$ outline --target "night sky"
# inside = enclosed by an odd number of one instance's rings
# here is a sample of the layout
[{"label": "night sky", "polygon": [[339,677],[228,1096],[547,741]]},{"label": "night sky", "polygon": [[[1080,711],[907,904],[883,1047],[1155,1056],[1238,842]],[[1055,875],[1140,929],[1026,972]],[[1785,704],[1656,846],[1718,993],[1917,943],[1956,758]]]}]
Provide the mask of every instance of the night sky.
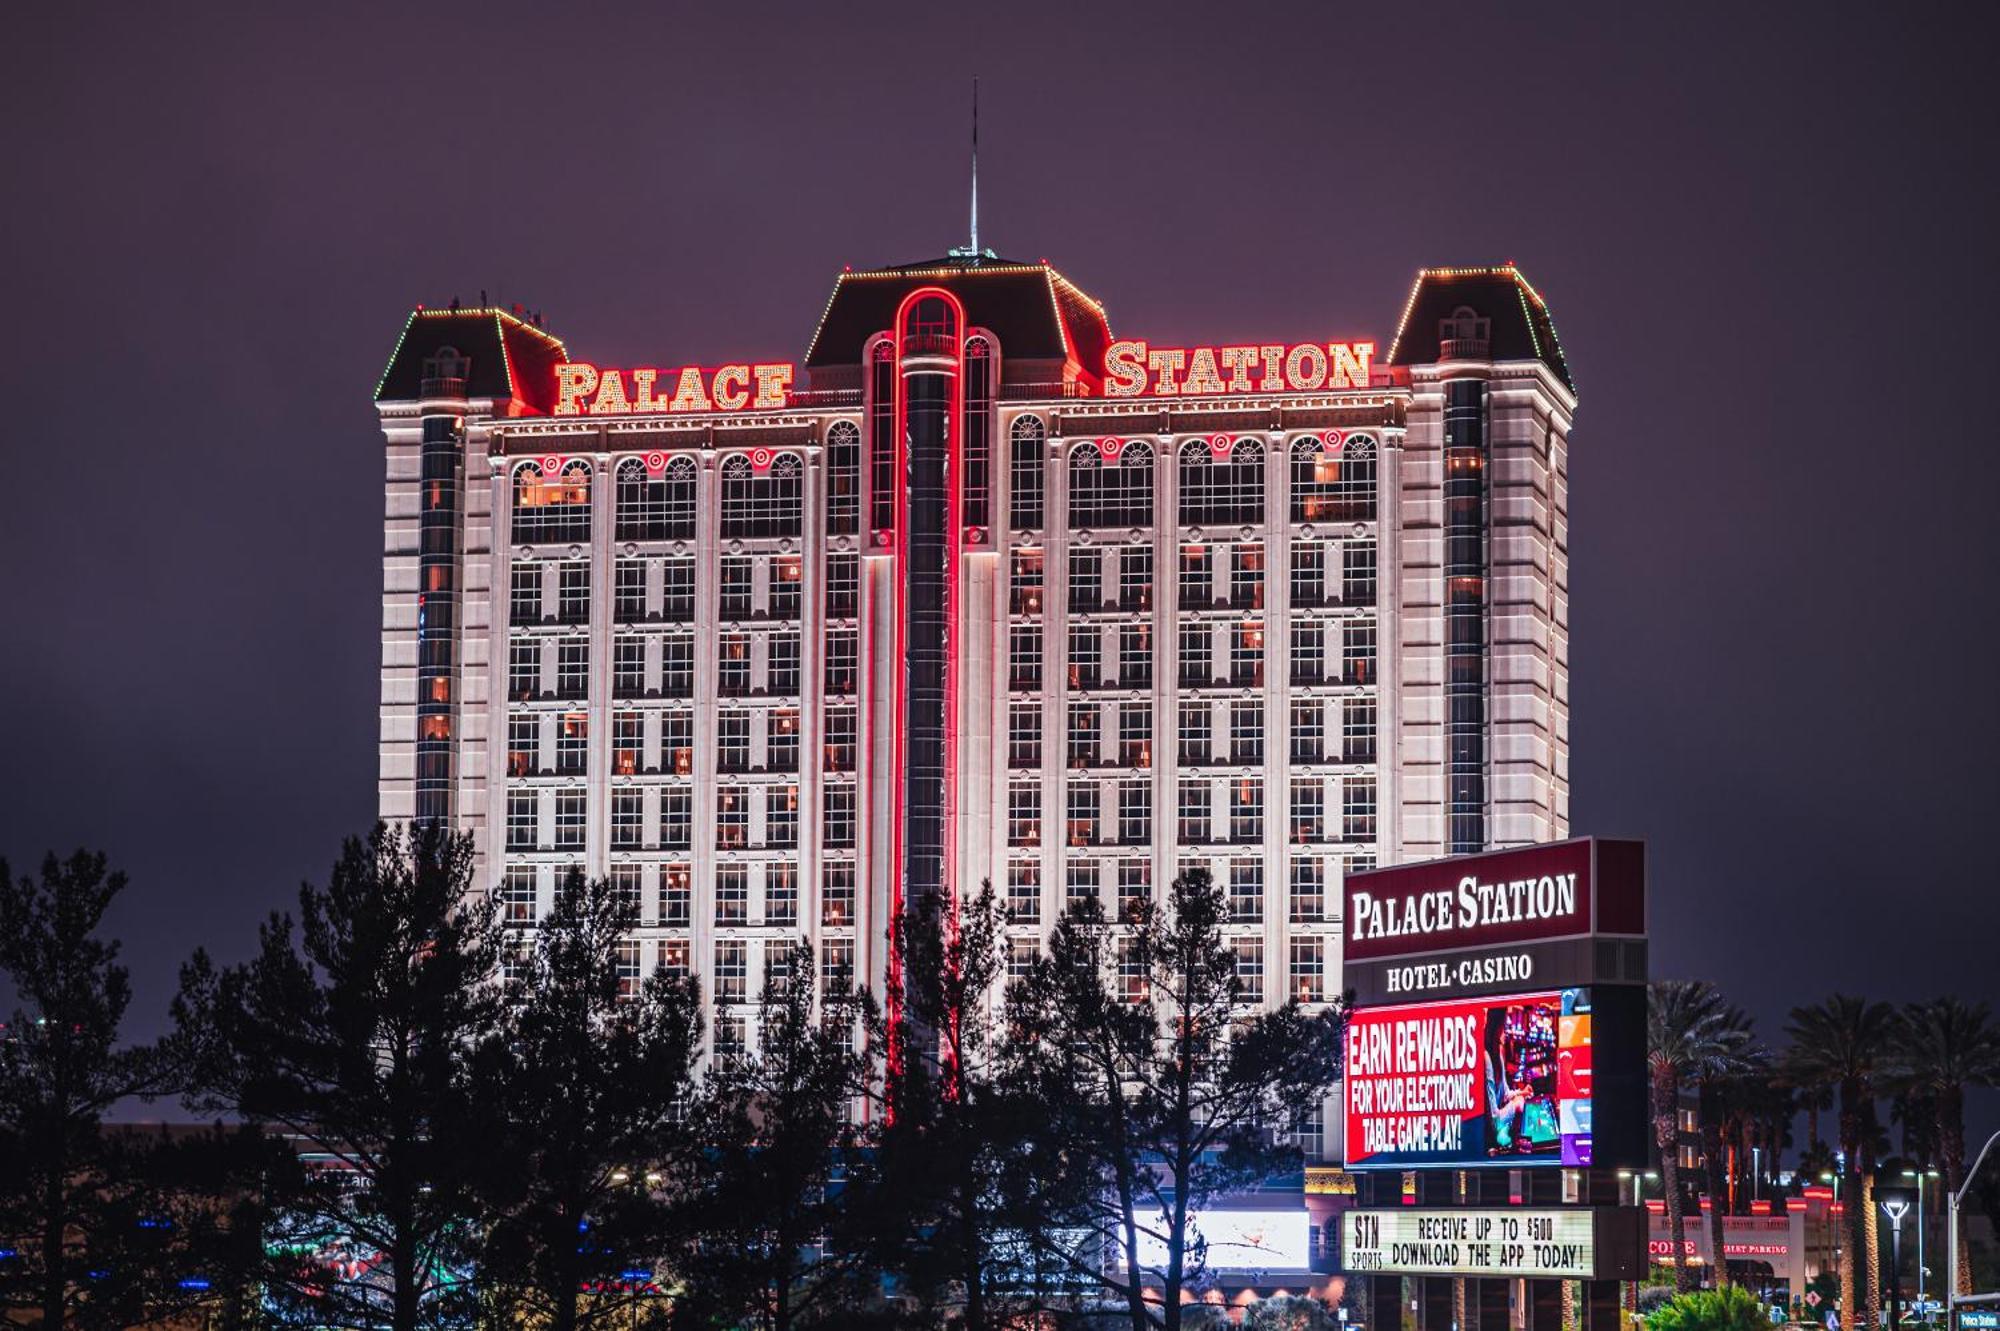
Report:
[{"label": "night sky", "polygon": [[50,847],[101,846],[135,881],[115,920],[137,980],[134,1032],[158,1030],[179,963],[199,943],[229,958],[373,817],[383,460],[370,394],[410,306],[481,296],[540,309],[578,357],[613,364],[798,359],[838,270],[931,257],[964,240],[968,84],[982,77],[982,241],[1015,258],[1047,258],[1109,307],[1114,332],[1168,344],[1390,337],[1417,267],[1516,260],[1548,299],[1580,386],[1572,468],[1574,829],[1650,840],[1655,974],[1714,978],[1776,1031],[1788,1006],[1842,988],[1900,1001],[1948,991],[2000,999],[1995,952],[1995,526],[1978,457],[1995,447],[1989,365],[1996,343],[1996,103],[1982,8],[1762,6],[1099,6],[1043,6],[404,6],[16,6],[0,56],[6,146],[4,390],[12,502],[0,527],[7,600],[0,849],[21,871]]}]

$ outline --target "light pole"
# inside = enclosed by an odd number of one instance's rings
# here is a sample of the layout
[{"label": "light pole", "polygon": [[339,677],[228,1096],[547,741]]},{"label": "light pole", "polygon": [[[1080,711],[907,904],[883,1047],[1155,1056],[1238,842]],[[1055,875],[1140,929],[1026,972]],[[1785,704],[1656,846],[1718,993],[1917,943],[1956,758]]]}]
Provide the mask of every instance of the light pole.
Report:
[{"label": "light pole", "polygon": [[1904,1170],[1905,1175],[1915,1177],[1917,1186],[1916,1213],[1917,1217],[1918,1277],[1918,1302],[1921,1309],[1927,1302],[1927,1276],[1924,1222],[1924,1185],[1926,1177],[1938,1177],[1936,1169]]},{"label": "light pole", "polygon": [[1879,1206],[1892,1222],[1892,1260],[1890,1290],[1891,1297],[1890,1328],[1900,1328],[1901,1320],[1900,1281],[1900,1241],[1902,1220],[1909,1208],[1909,1202],[1902,1198],[1890,1198],[1880,1201]]},{"label": "light pole", "polygon": [[1959,1207],[1984,1161],[1996,1142],[2000,1142],[2000,1133],[1996,1133],[1987,1141],[1962,1179],[1958,1190],[1948,1193],[1948,1280],[1947,1317],[1951,1325],[1956,1323],[1956,1308],[1960,1300],[1958,1228]]}]

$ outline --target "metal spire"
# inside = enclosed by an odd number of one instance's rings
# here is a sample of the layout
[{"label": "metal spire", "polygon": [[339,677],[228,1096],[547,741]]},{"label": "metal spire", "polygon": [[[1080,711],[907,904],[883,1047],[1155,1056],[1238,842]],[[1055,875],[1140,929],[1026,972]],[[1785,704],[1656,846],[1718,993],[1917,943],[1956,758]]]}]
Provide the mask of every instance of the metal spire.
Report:
[{"label": "metal spire", "polygon": [[971,177],[969,243],[966,247],[955,247],[948,252],[951,257],[976,260],[996,257],[989,251],[982,250],[979,243],[978,224],[978,193],[977,184],[978,162],[978,80],[976,75],[973,80],[973,89],[971,135]]}]

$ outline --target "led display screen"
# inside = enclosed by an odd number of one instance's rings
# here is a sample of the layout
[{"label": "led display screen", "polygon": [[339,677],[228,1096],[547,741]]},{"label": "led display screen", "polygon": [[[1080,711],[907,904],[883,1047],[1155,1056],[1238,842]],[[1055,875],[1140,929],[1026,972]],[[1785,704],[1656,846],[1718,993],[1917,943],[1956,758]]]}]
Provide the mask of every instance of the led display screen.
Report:
[{"label": "led display screen", "polygon": [[1593,1015],[1590,989],[1573,988],[1529,994],[1360,1009],[1349,1019],[1345,1063],[1345,1161],[1348,1169],[1381,1169],[1557,1166],[1588,1167],[1593,1159]]}]

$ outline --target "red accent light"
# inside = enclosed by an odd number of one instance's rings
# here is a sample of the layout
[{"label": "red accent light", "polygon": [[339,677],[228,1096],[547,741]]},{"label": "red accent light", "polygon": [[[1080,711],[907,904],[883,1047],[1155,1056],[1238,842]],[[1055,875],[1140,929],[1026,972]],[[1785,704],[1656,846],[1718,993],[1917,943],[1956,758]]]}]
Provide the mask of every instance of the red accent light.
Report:
[{"label": "red accent light", "polygon": [[1752,1200],[1751,1205],[1751,1214],[1756,1215],[1770,1215],[1772,1211],[1772,1203],[1767,1200]]},{"label": "red accent light", "polygon": [[545,479],[555,479],[560,475],[563,459],[560,455],[547,455],[541,461],[542,472]]},{"label": "red accent light", "polygon": [[657,479],[664,475],[667,465],[667,456],[664,452],[656,450],[647,453],[644,457],[644,464],[650,478]]},{"label": "red accent light", "polygon": [[1336,457],[1341,455],[1344,448],[1345,432],[1338,430],[1329,430],[1322,435],[1323,451]]},{"label": "red accent light", "polygon": [[1218,461],[1227,459],[1233,452],[1233,442],[1229,436],[1222,434],[1210,436],[1208,443],[1213,458]]}]

